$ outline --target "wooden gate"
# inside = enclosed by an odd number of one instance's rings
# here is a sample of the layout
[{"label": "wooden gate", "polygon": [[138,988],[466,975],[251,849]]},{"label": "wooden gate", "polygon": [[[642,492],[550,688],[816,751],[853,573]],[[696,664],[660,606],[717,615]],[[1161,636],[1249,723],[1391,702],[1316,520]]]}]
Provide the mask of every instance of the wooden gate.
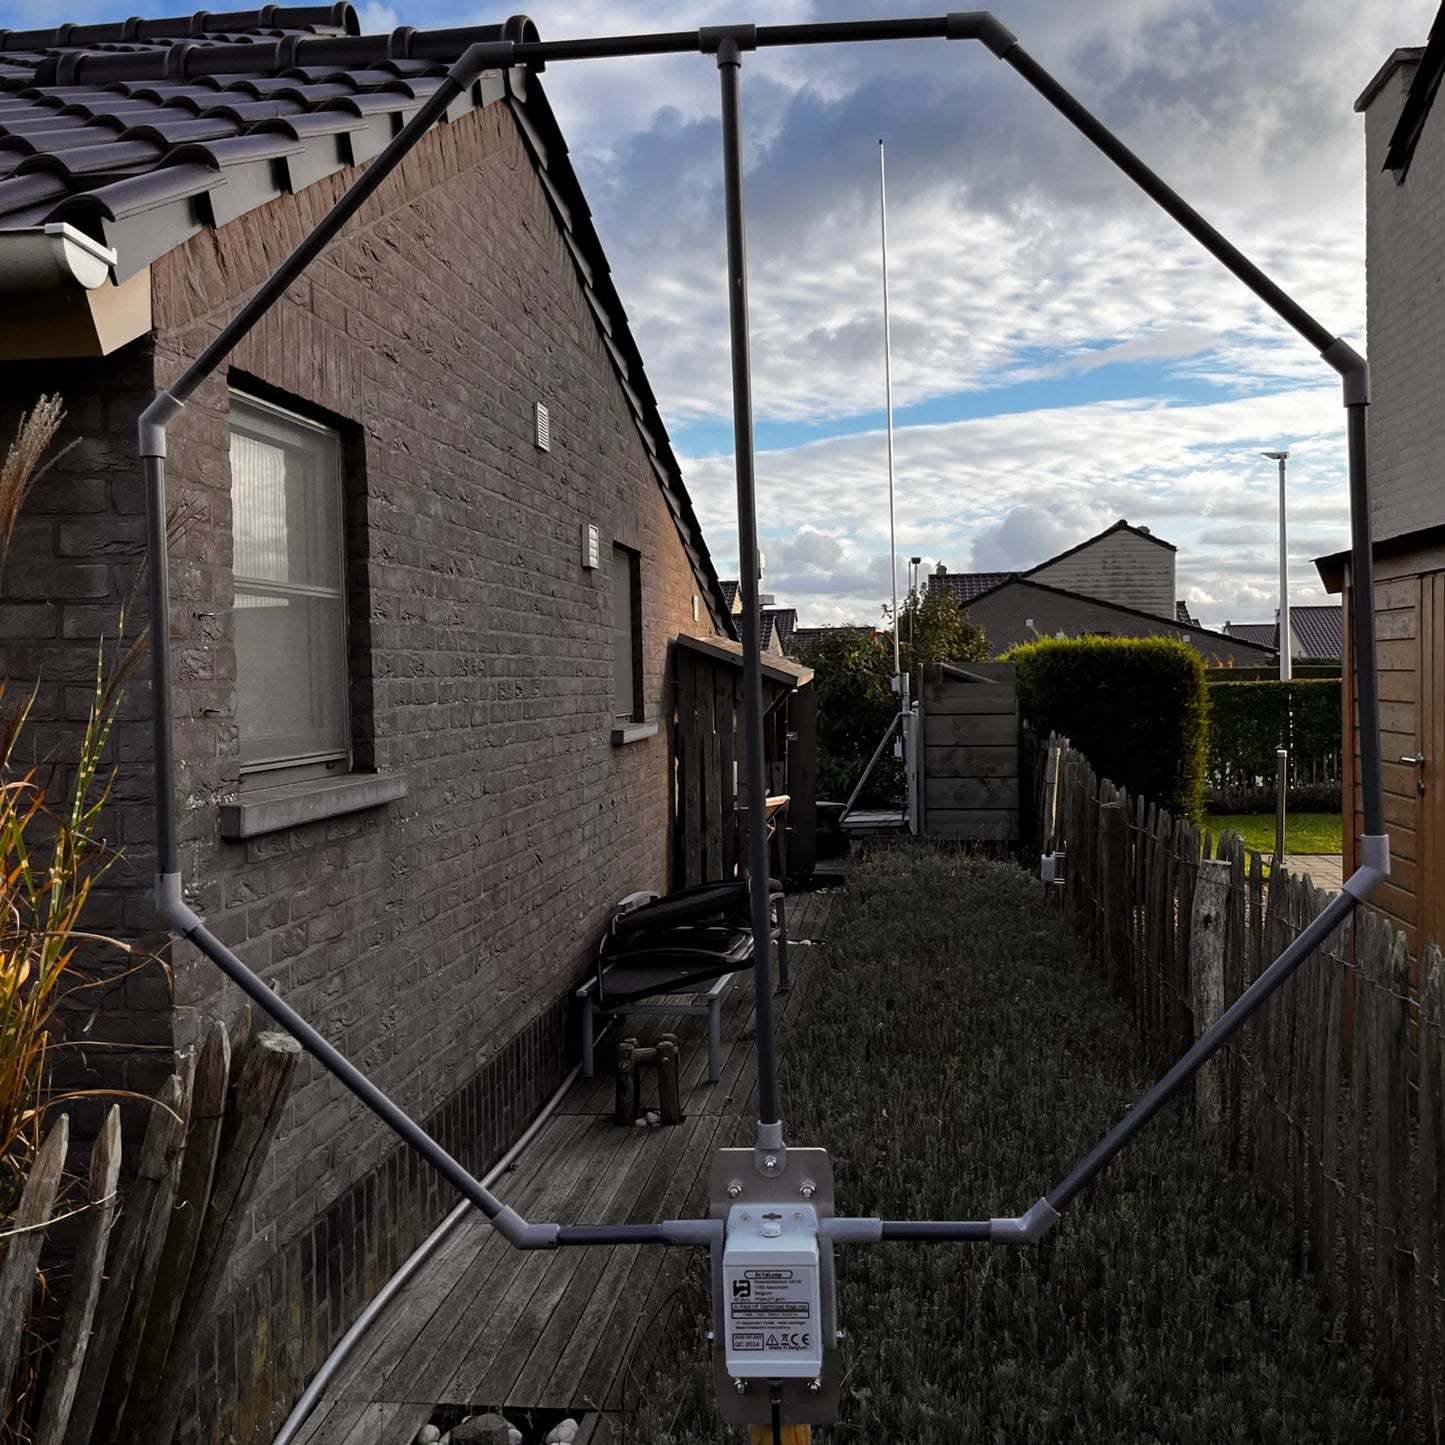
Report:
[{"label": "wooden gate", "polygon": [[1013,843],[1019,838],[1019,723],[1014,664],[1003,663],[970,663],[965,666],[933,665],[925,668],[922,700],[923,760],[923,835],[935,837]]}]

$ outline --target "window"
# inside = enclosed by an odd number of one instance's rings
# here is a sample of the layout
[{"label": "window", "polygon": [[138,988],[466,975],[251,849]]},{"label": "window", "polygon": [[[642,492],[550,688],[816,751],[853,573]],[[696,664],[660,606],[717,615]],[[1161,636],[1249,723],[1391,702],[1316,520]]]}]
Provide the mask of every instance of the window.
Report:
[{"label": "window", "polygon": [[641,722],[643,717],[641,589],[638,552],[614,544],[613,553],[614,682],[615,715],[620,719]]},{"label": "window", "polygon": [[231,452],[238,722],[242,771],[251,772],[301,765],[314,772],[344,771],[349,765],[350,742],[343,539],[342,456],[338,433],[276,407],[233,392],[231,396]]}]

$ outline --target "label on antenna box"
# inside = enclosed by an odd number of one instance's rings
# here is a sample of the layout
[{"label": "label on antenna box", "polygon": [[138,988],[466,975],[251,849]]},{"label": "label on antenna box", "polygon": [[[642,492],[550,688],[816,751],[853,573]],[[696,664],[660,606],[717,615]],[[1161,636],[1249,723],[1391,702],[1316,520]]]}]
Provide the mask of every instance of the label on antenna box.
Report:
[{"label": "label on antenna box", "polygon": [[811,1206],[792,1204],[734,1206],[729,1212],[723,1263],[725,1350],[729,1372],[743,1378],[811,1378],[821,1373],[822,1357],[819,1262],[816,1212]]}]

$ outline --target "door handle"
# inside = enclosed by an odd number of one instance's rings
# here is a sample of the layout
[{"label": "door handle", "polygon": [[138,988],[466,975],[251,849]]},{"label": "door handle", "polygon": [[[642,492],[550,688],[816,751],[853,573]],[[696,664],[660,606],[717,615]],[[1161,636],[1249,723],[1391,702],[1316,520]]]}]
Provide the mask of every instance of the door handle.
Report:
[{"label": "door handle", "polygon": [[1422,749],[1413,756],[1403,756],[1398,760],[1404,764],[1414,766],[1420,769],[1420,775],[1417,779],[1417,796],[1423,797],[1426,791],[1423,775],[1423,770],[1426,762],[1426,758]]}]

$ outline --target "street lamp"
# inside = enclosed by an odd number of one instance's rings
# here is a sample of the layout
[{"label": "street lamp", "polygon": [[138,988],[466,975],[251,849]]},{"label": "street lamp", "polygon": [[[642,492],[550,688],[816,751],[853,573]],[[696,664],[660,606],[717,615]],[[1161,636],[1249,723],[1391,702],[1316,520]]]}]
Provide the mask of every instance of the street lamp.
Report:
[{"label": "street lamp", "polygon": [[[1288,594],[1286,506],[1286,464],[1289,454],[1288,450],[1261,452],[1262,456],[1278,462],[1279,486],[1279,604],[1277,627],[1280,682],[1290,682],[1292,675],[1290,620]],[[1288,751],[1282,739],[1277,749],[1277,788],[1275,869],[1281,867],[1284,854],[1288,768]]]},{"label": "street lamp", "polygon": [[910,622],[909,643],[911,648],[914,640],[914,614],[917,604],[917,594],[919,578],[918,569],[921,565],[922,560],[921,556],[912,556],[909,560],[909,584]]},{"label": "street lamp", "polygon": [[1286,463],[1290,452],[1285,451],[1264,451],[1261,455],[1278,463],[1279,486],[1279,597],[1278,630],[1280,681],[1290,681],[1292,676],[1291,663],[1290,632],[1287,567],[1286,480]]}]

